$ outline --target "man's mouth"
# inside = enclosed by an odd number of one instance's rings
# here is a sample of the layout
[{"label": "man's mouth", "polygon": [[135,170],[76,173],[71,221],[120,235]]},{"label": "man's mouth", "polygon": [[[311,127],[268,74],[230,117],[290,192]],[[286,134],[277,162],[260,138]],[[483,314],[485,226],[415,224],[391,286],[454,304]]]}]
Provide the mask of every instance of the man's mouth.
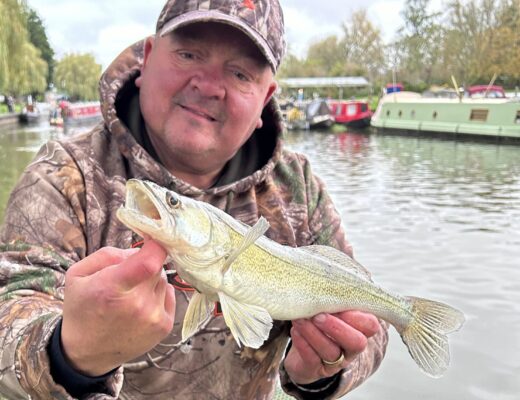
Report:
[{"label": "man's mouth", "polygon": [[180,104],[179,105],[180,107],[185,110],[191,113],[206,119],[210,121],[211,122],[216,122],[219,120],[208,113],[204,111],[191,107]]}]

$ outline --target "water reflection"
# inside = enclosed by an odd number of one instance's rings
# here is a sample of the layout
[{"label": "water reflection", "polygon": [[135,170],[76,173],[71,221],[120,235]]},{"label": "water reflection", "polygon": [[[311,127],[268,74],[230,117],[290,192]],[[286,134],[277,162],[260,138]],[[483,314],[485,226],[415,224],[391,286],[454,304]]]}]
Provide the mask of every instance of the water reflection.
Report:
[{"label": "water reflection", "polygon": [[23,170],[31,161],[36,153],[43,144],[49,140],[54,140],[73,135],[91,128],[89,126],[63,127],[51,127],[46,120],[39,124],[22,126],[18,125],[12,125],[0,126],[0,222],[3,221],[4,210],[11,190],[18,180]]},{"label": "water reflection", "polygon": [[[429,379],[418,370],[394,330],[391,334],[391,341],[385,361],[370,383],[355,390],[348,398],[353,400],[396,398],[407,400],[426,399],[517,399],[520,392],[520,361],[520,235],[520,146],[376,135],[353,132],[334,134],[307,132],[289,132],[286,137],[287,146],[310,157],[314,169],[325,181],[343,218],[348,237],[353,244],[357,259],[369,268],[377,282],[402,294],[429,297],[447,302],[462,309],[468,318],[462,331],[451,336],[452,365],[444,377],[438,380]],[[0,128],[0,221],[8,194],[25,165],[29,163],[35,152],[46,140],[63,137],[64,133],[46,126],[27,129]]]}]

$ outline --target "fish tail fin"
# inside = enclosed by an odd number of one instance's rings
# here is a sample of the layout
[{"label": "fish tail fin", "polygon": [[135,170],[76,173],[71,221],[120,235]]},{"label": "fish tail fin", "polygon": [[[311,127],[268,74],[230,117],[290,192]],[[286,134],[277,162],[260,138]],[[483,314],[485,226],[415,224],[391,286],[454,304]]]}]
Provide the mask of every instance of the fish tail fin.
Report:
[{"label": "fish tail fin", "polygon": [[414,297],[408,297],[412,304],[412,310],[413,318],[410,324],[399,331],[404,342],[407,346],[412,357],[421,369],[428,375],[435,378],[440,377],[447,368],[450,361],[450,355],[447,334],[458,330],[463,324],[465,319],[463,313],[456,309],[445,304],[425,299]]}]

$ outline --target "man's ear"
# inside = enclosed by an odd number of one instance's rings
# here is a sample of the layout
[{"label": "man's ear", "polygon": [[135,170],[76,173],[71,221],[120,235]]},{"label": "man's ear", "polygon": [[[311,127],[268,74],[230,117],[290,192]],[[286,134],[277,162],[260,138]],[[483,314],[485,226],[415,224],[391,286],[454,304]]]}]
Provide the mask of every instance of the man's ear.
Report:
[{"label": "man's ear", "polygon": [[268,89],[265,100],[264,101],[264,107],[266,106],[271,99],[275,93],[278,87],[278,85],[274,78]]},{"label": "man's ear", "polygon": [[[276,91],[278,87],[277,83],[273,78],[273,80],[269,87],[264,100],[263,108],[265,108],[265,107],[271,99]],[[263,125],[263,122],[260,116],[257,123],[256,128],[256,129],[260,129]]]},{"label": "man's ear", "polygon": [[140,88],[143,74],[145,68],[155,43],[155,36],[151,36],[145,39],[144,48],[144,54],[143,63],[141,67],[141,74],[135,81],[135,85]]}]

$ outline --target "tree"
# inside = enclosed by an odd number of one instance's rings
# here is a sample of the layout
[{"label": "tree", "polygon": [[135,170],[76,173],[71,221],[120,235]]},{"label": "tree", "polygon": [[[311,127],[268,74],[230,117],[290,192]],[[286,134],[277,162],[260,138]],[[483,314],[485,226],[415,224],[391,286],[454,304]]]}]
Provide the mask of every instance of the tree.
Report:
[{"label": "tree", "polygon": [[500,72],[505,54],[496,55],[494,60],[492,56],[496,39],[496,34],[500,24],[497,15],[497,0],[484,0],[466,3],[459,0],[455,0],[448,4],[449,19],[445,42],[444,56],[445,60],[445,69],[458,77],[459,81],[463,82],[468,85],[475,83],[489,80],[495,72]]},{"label": "tree", "polygon": [[490,59],[491,65],[499,67],[494,71],[500,75],[499,79],[511,87],[520,83],[520,3],[516,0],[504,0],[499,6],[497,12],[497,20],[498,26],[494,34]]},{"label": "tree", "polygon": [[27,39],[27,32],[25,26],[26,22],[24,17],[23,8],[23,4],[16,0],[0,0],[0,14],[2,17],[2,22],[0,25],[0,91],[5,91],[10,80],[15,73],[16,69],[16,61],[21,56],[23,49],[23,45]]},{"label": "tree", "polygon": [[344,75],[345,70],[344,66],[346,61],[344,52],[340,41],[335,35],[331,35],[320,41],[317,41],[311,44],[308,50],[305,64],[307,72],[307,76],[339,76]]},{"label": "tree", "polygon": [[284,58],[282,63],[276,75],[280,78],[296,77],[300,77],[307,76],[305,72],[305,62],[289,51]]},{"label": "tree", "polygon": [[40,50],[42,59],[45,60],[48,66],[47,85],[51,84],[53,81],[54,63],[55,65],[54,56],[55,54],[48,41],[47,35],[42,21],[38,15],[34,10],[29,8],[27,15],[27,25],[29,34],[29,38],[31,42],[36,48]]},{"label": "tree", "polygon": [[20,0],[0,0],[0,15],[2,15],[2,24],[0,24],[0,91],[4,92],[8,92],[15,95],[27,94],[44,91],[46,86],[45,79],[48,70],[47,65],[41,58],[41,53],[29,40],[29,35],[27,29],[27,15],[25,2]]},{"label": "tree", "polygon": [[40,51],[29,42],[24,42],[20,55],[17,61],[18,74],[11,74],[11,78],[7,85],[9,92],[19,94],[26,94],[43,93],[47,86],[46,78],[48,69],[47,64],[40,56]]},{"label": "tree", "polygon": [[349,23],[343,23],[344,38],[342,44],[348,65],[359,65],[361,68],[368,77],[369,81],[375,83],[383,73],[385,68],[385,58],[384,45],[381,36],[381,31],[368,20],[366,10],[362,9],[353,13]]},{"label": "tree", "polygon": [[402,13],[404,20],[404,26],[399,29],[398,34],[398,46],[403,53],[401,55],[402,63],[400,66],[400,76],[407,76],[407,80],[414,84],[431,84],[433,79],[434,71],[438,66],[442,54],[443,32],[442,26],[438,22],[441,13],[428,13],[428,7],[431,0],[406,0],[405,7]]},{"label": "tree", "polygon": [[94,56],[91,54],[67,54],[57,63],[55,71],[55,84],[58,89],[68,94],[72,100],[94,100],[98,98],[98,82],[102,70],[101,65],[96,63]]}]

